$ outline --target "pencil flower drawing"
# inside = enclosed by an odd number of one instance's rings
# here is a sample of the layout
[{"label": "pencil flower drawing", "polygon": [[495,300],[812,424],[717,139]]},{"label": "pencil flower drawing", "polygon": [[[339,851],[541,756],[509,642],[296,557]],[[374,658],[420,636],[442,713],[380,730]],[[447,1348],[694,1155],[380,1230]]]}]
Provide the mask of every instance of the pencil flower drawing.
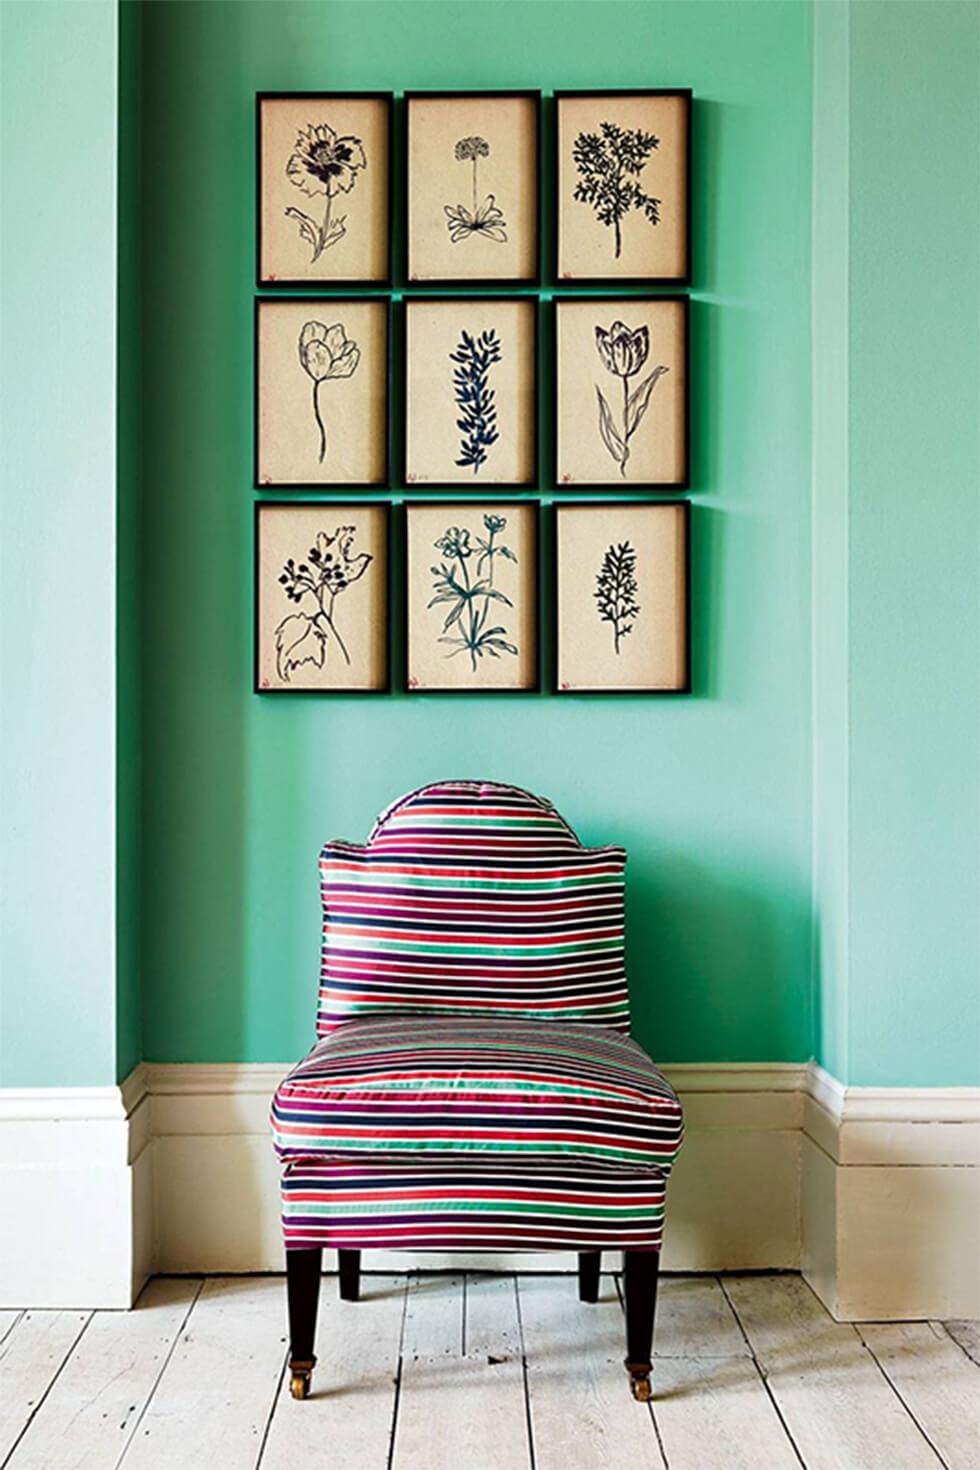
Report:
[{"label": "pencil flower drawing", "polygon": [[661,201],[645,193],[639,184],[639,175],[660,141],[656,136],[641,129],[623,129],[612,123],[603,120],[599,133],[583,132],[578,135],[572,149],[573,160],[581,176],[572,193],[575,200],[592,206],[598,220],[605,226],[614,228],[615,258],[620,258],[622,242],[622,220],[631,209],[641,210],[651,225],[659,224]]},{"label": "pencil flower drawing", "polygon": [[289,181],[310,197],[326,196],[323,218],[318,221],[295,206],[285,209],[286,217],[296,220],[300,234],[313,249],[311,263],[346,235],[346,216],[332,217],[333,203],[338,194],[351,192],[356,182],[358,172],[368,166],[361,140],[353,136],[339,136],[328,124],[310,124],[298,133],[294,149],[284,168]]},{"label": "pencil flower drawing", "polygon": [[456,141],[454,153],[457,162],[470,162],[472,167],[472,211],[462,204],[443,206],[452,244],[475,235],[500,243],[507,241],[506,222],[493,194],[489,194],[483,202],[479,204],[478,181],[478,160],[490,157],[490,145],[482,136],[470,136]]},{"label": "pencil flower drawing", "polygon": [[596,385],[599,415],[599,433],[608,452],[619,465],[621,476],[626,477],[626,468],[630,455],[630,442],[645,414],[653,389],[660,377],[668,371],[667,365],[658,365],[631,390],[629,381],[641,371],[649,355],[649,328],[644,325],[632,331],[620,321],[615,321],[608,330],[597,325],[595,329],[596,347],[604,367],[622,382],[622,408],[621,423],[616,422],[611,408],[600,388]]},{"label": "pencil flower drawing", "polygon": [[469,529],[452,526],[433,544],[443,558],[440,565],[431,567],[434,595],[427,606],[446,605],[448,609],[438,642],[452,646],[448,657],[468,651],[473,672],[477,670],[479,659],[485,656],[499,658],[502,653],[517,655],[518,647],[507,638],[507,627],[500,623],[490,624],[491,609],[495,603],[513,608],[513,602],[495,586],[495,564],[498,558],[517,563],[517,557],[510,548],[496,539],[508,524],[504,516],[484,514],[482,522],[487,535],[477,537],[474,545]]},{"label": "pencil flower drawing", "polygon": [[448,355],[454,364],[453,379],[455,402],[460,411],[456,424],[461,433],[460,454],[455,463],[463,468],[472,465],[475,475],[487,459],[489,450],[498,438],[494,389],[489,385],[490,369],[502,359],[501,343],[494,329],[474,335],[462,330],[457,349]]},{"label": "pencil flower drawing", "polygon": [[327,434],[320,407],[319,392],[322,383],[329,380],[350,378],[356,370],[360,360],[360,351],[356,343],[348,339],[343,325],[335,324],[328,327],[319,322],[311,321],[303,325],[298,344],[300,363],[313,382],[313,409],[319,432],[319,462],[323,463],[327,449]]},{"label": "pencil flower drawing", "polygon": [[638,589],[636,578],[636,552],[628,540],[617,545],[611,543],[605,553],[596,580],[596,591],[592,594],[596,600],[599,618],[612,624],[615,654],[619,656],[621,640],[631,633],[640,608],[635,599]]},{"label": "pencil flower drawing", "polygon": [[316,543],[308,552],[308,561],[297,565],[293,557],[287,560],[278,579],[289,601],[302,609],[286,617],[275,630],[277,669],[280,677],[288,682],[293,671],[306,662],[322,669],[327,659],[329,643],[333,640],[347,665],[351,664],[350,654],[337,626],[335,605],[339,596],[364,575],[373,558],[369,553],[352,554],[357,530],[352,526],[340,526],[330,535],[322,531],[317,534]]}]

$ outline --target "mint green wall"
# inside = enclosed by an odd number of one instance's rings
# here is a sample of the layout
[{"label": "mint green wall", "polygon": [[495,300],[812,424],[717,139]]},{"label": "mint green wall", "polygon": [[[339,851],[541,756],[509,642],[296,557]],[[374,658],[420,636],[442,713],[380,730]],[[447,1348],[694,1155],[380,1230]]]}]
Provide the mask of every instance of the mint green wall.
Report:
[{"label": "mint green wall", "polygon": [[[188,4],[147,5],[143,34],[144,702],[144,1055],[159,1060],[291,1059],[311,1039],[318,942],[317,847],[329,835],[364,836],[376,812],[401,791],[442,775],[510,779],[550,795],[587,840],[617,839],[628,845],[630,962],[639,1037],[662,1059],[805,1059],[811,1050],[810,937],[809,308],[811,14],[808,5],[735,3],[308,3]],[[251,695],[251,306],[253,290],[253,95],[256,89],[653,85],[691,85],[696,92],[694,382],[694,697],[683,700],[417,697],[264,700]]]}]

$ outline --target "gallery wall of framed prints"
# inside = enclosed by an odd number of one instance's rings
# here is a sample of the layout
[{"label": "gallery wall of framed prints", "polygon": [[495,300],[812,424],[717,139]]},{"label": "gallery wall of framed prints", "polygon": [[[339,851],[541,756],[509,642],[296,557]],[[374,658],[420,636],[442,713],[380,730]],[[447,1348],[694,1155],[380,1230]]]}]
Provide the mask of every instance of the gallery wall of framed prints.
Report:
[{"label": "gallery wall of framed prints", "polygon": [[446,693],[679,694],[691,692],[691,506],[691,406],[690,348],[692,96],[687,88],[538,92],[532,90],[260,93],[256,98],[256,295],[253,308],[254,566],[254,691],[261,693]]}]

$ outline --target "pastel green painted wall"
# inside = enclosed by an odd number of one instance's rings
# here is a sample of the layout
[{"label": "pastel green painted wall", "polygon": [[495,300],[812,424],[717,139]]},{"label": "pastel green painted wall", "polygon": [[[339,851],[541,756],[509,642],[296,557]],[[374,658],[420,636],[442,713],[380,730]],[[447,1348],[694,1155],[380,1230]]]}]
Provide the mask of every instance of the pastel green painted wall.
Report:
[{"label": "pastel green painted wall", "polygon": [[[810,11],[808,5],[736,3],[334,3],[158,4],[145,7],[143,45],[143,403],[144,1055],[164,1061],[292,1059],[311,1039],[318,945],[317,848],[327,836],[361,837],[390,798],[431,778],[473,775],[516,781],[552,796],[586,840],[621,840],[629,847],[629,961],[639,1037],[663,1060],[803,1060],[811,1053],[810,796]],[[650,85],[691,85],[696,92],[694,359],[694,697],[682,700],[416,697],[265,700],[251,695],[251,307],[253,291],[253,93],[259,89]]]}]

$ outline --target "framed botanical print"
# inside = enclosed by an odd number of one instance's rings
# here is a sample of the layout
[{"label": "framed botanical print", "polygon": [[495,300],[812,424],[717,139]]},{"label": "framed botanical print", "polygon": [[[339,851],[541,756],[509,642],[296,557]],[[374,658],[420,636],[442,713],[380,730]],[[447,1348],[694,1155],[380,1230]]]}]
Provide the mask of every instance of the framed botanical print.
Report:
[{"label": "framed botanical print", "polygon": [[688,285],[690,281],[690,177],[692,96],[690,89],[556,93],[556,278],[561,282],[600,282]]},{"label": "framed botanical print", "polygon": [[555,507],[555,559],[556,637],[555,680],[558,693],[684,693],[690,691],[689,584],[690,507],[687,501],[625,502],[562,504]]},{"label": "framed botanical print", "polygon": [[407,178],[406,207],[407,271],[408,281],[470,285],[535,284],[539,281],[538,215],[540,93],[531,91],[405,93]]},{"label": "framed botanical print", "polygon": [[687,488],[689,480],[688,300],[682,296],[600,298],[581,296],[556,300],[555,451],[558,486],[616,485],[622,488]]},{"label": "framed botanical print", "polygon": [[391,170],[392,94],[381,92],[346,93],[261,93],[257,95],[257,277],[259,286],[302,286],[312,284],[389,284],[391,276]]},{"label": "framed botanical print", "polygon": [[255,306],[255,484],[257,488],[308,486],[380,487],[388,483],[389,302],[385,297],[357,296],[257,298]]},{"label": "framed botanical print", "polygon": [[337,693],[386,692],[389,687],[389,505],[377,502],[335,503],[306,501],[258,503],[255,512],[255,690],[262,693],[313,692]]},{"label": "framed botanical print", "polygon": [[406,302],[406,364],[405,473],[408,484],[433,487],[462,486],[478,491],[487,485],[531,486],[536,480],[536,301],[528,297],[425,297]]},{"label": "framed botanical print", "polygon": [[538,505],[534,502],[410,502],[406,507],[406,567],[407,689],[414,692],[447,692],[532,691],[538,687]]}]

